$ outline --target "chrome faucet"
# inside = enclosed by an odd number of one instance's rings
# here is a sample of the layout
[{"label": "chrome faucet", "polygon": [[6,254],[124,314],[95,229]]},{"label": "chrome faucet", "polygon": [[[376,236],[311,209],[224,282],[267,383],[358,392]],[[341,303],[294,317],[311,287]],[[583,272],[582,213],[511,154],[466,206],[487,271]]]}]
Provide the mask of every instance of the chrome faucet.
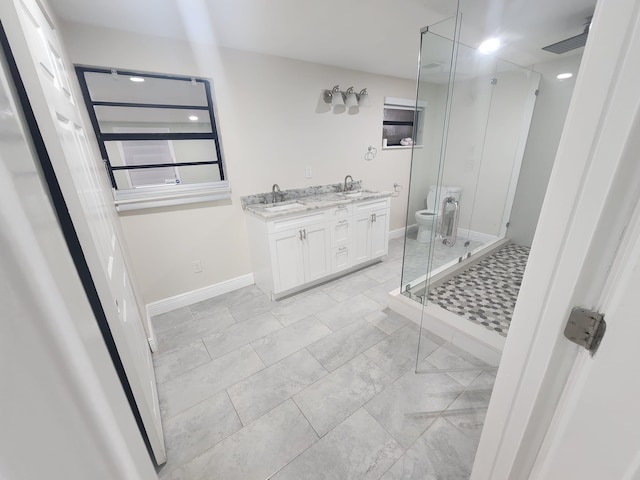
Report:
[{"label": "chrome faucet", "polygon": [[[353,179],[351,175],[348,175],[345,177],[343,191],[350,191],[353,187]],[[350,180],[350,182],[348,186],[347,181]]]},{"label": "chrome faucet", "polygon": [[280,201],[281,194],[281,190],[278,184],[274,184],[272,187],[273,203],[276,203]]}]

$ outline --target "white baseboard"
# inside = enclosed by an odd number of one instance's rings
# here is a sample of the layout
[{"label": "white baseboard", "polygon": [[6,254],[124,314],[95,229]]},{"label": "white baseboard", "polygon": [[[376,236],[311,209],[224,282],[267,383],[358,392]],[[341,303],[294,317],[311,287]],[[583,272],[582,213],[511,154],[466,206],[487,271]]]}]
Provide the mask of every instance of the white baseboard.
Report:
[{"label": "white baseboard", "polygon": [[389,233],[389,240],[404,237],[406,231],[406,227],[403,227],[395,230],[391,230]]},{"label": "white baseboard", "polygon": [[205,300],[254,284],[253,272],[212,285],[150,303],[146,305],[147,311],[150,316],[155,316],[164,313]]},{"label": "white baseboard", "polygon": [[494,235],[487,234],[466,229],[458,228],[458,236],[463,238],[467,236],[471,240],[479,242],[484,244],[495,241],[498,237]]},{"label": "white baseboard", "polygon": [[253,272],[212,285],[153,302],[146,305],[146,312],[150,335],[149,342],[152,351],[156,352],[157,348],[155,334],[150,319],[154,316],[161,314],[202,301],[254,284],[254,279]]}]

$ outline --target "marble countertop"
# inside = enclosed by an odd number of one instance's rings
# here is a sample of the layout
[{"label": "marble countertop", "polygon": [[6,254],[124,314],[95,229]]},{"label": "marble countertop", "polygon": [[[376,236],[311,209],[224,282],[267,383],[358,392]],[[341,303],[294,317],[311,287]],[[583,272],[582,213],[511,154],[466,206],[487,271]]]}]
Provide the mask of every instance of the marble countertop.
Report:
[{"label": "marble countertop", "polygon": [[244,206],[245,211],[267,220],[292,215],[298,215],[315,210],[333,207],[334,206],[354,203],[373,199],[390,197],[393,192],[362,190],[356,190],[349,192],[334,192],[322,193],[305,196],[301,196],[295,199],[274,203],[259,203],[249,204]]}]

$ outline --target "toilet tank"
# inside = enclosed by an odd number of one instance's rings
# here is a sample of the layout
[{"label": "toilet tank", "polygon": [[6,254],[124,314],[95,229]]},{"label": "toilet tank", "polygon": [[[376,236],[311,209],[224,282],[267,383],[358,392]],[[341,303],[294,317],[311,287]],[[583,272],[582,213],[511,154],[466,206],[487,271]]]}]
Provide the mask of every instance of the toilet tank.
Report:
[{"label": "toilet tank", "polygon": [[452,186],[443,187],[446,189],[446,194],[448,197],[452,197],[457,201],[459,201],[461,196],[462,188],[460,187]]},{"label": "toilet tank", "polygon": [[447,187],[440,187],[439,189],[437,185],[431,185],[426,199],[425,200],[425,205],[428,210],[436,210],[435,206],[436,200],[436,196],[438,197],[440,202],[447,196]]},{"label": "toilet tank", "polygon": [[455,186],[443,186],[439,188],[435,185],[430,186],[427,198],[425,199],[427,210],[438,210],[435,207],[436,198],[436,194],[438,194],[439,201],[441,204],[443,200],[448,197],[452,197],[459,202],[461,196],[462,188]]}]

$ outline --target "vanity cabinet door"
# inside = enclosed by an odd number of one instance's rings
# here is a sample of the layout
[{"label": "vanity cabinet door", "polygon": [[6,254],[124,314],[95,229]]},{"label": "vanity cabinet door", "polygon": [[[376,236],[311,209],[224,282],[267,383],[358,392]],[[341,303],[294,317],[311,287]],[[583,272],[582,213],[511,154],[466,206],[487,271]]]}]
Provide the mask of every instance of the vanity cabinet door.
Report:
[{"label": "vanity cabinet door", "polygon": [[358,264],[373,259],[378,258],[388,253],[389,227],[389,208],[384,208],[359,214],[355,217],[354,240],[354,264]]},{"label": "vanity cabinet door", "polygon": [[303,238],[302,242],[303,246],[304,268],[304,281],[309,282],[326,276],[330,274],[329,242],[329,231],[325,223],[308,226],[303,228]]},{"label": "vanity cabinet door", "polygon": [[373,218],[372,219],[370,231],[370,243],[371,253],[370,258],[377,258],[386,255],[388,252],[389,230],[389,209],[379,209],[372,213]]},{"label": "vanity cabinet door", "polygon": [[371,258],[371,243],[370,239],[372,220],[372,212],[365,212],[357,215],[354,219],[354,231],[353,254],[353,263],[358,264],[366,261]]},{"label": "vanity cabinet door", "polygon": [[304,268],[302,248],[302,229],[297,228],[271,235],[270,240],[271,253],[273,264],[273,269],[274,289],[275,293],[281,292],[295,287],[304,283]]}]

